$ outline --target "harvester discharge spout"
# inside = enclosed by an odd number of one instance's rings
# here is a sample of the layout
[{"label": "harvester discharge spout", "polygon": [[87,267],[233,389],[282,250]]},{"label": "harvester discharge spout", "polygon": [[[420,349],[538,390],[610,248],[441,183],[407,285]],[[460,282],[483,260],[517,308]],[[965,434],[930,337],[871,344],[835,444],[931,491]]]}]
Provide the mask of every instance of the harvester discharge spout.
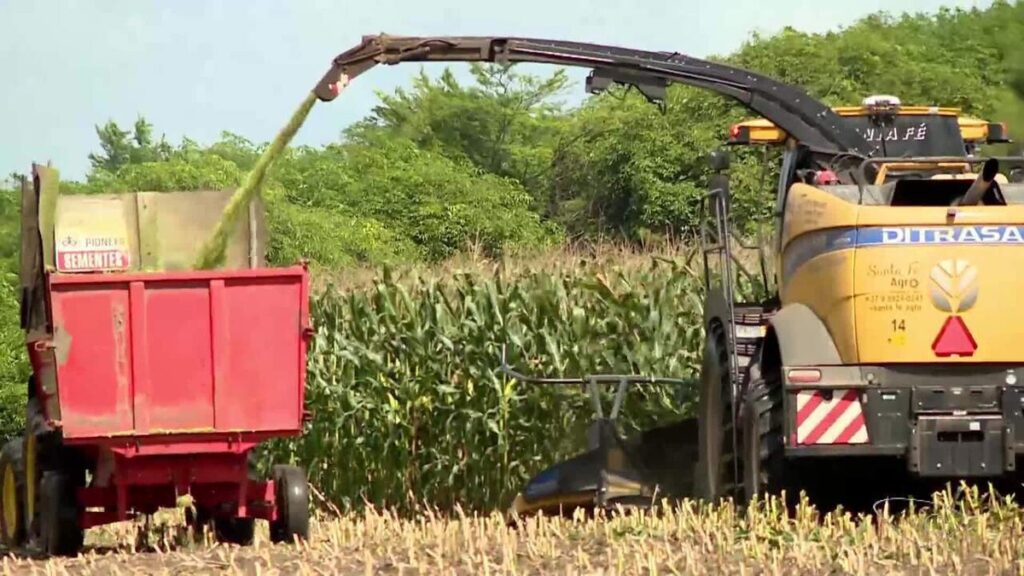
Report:
[{"label": "harvester discharge spout", "polygon": [[668,84],[678,83],[709,90],[728,98],[769,119],[810,149],[867,154],[871,146],[862,134],[845,124],[833,110],[815,99],[800,88],[751,71],[674,52],[642,50],[565,40],[493,36],[433,36],[425,37],[378,34],[364,36],[359,44],[339,54],[312,90],[317,98],[325,103],[335,99],[346,83],[378,65],[397,65],[404,62],[490,62],[506,64],[523,62],[589,68],[593,71],[587,82],[588,92],[600,92],[615,84],[634,87],[653,103],[664,106]]},{"label": "harvester discharge spout", "polygon": [[[539,513],[549,515],[570,514],[577,510],[592,511],[600,508],[631,507],[650,508],[665,500],[675,500],[692,496],[698,454],[697,441],[697,420],[690,418],[641,432],[635,437],[626,439],[620,433],[616,424],[628,388],[632,385],[654,384],[689,385],[687,380],[639,375],[620,375],[610,374],[588,375],[578,378],[538,378],[519,373],[506,364],[504,357],[499,372],[523,383],[541,385],[576,385],[587,391],[595,412],[595,419],[588,429],[586,451],[548,467],[531,478],[514,500],[507,514],[513,518]],[[601,399],[601,387],[605,385],[616,385],[610,411],[606,415]]]}]

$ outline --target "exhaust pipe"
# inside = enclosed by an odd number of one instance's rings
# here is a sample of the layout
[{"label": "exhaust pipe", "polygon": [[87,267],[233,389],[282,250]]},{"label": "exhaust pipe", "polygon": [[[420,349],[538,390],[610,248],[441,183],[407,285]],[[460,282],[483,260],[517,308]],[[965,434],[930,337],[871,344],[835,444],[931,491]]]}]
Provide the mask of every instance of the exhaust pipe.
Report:
[{"label": "exhaust pipe", "polygon": [[994,158],[990,158],[985,163],[981,172],[962,197],[959,203],[960,206],[973,206],[978,204],[982,199],[985,194],[991,187],[999,170],[999,162]]}]

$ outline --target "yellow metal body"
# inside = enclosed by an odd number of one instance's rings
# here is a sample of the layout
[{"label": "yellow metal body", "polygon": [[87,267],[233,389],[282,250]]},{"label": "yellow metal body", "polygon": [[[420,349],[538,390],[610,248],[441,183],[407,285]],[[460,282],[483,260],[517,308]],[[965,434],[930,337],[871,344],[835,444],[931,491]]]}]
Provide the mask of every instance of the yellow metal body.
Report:
[{"label": "yellow metal body", "polygon": [[[1024,323],[1016,322],[1019,290],[1016,277],[1024,267],[1024,205],[958,207],[952,210],[948,205],[892,206],[888,202],[864,201],[860,194],[840,193],[836,187],[794,183],[789,189],[782,207],[782,218],[774,252],[781,305],[803,304],[825,325],[843,364],[965,362],[1016,362],[1024,359],[1019,343],[1024,339]],[[931,170],[933,180],[976,179],[969,162],[888,162],[879,166],[874,183],[877,188],[898,178],[902,171]],[[1005,126],[997,133],[989,133],[994,125],[984,120],[960,116],[960,109],[944,107],[900,106],[898,116],[956,116],[964,143],[977,145],[1005,137]],[[789,136],[765,119],[754,119],[732,126],[730,137],[735,138],[743,128],[743,144],[794,145]],[[953,315],[965,326],[977,348],[970,355],[943,355],[935,353],[936,338]],[[865,105],[833,108],[841,116],[865,116],[872,113]],[[1002,173],[995,178],[1001,186],[1008,181]]]},{"label": "yellow metal body", "polygon": [[[1019,313],[1024,307],[1017,280],[1024,266],[1024,205],[958,207],[866,205],[830,192],[829,188],[797,183],[790,188],[785,204],[776,269],[780,271],[780,297],[783,307],[795,303],[806,305],[821,319],[834,342],[844,364],[911,362],[1017,362],[1023,358],[1024,324]],[[933,344],[950,316],[958,316],[976,342],[976,350],[968,356],[937,356]]]},{"label": "yellow metal body", "polygon": [[35,517],[37,500],[36,492],[40,476],[37,467],[37,438],[29,426],[26,430],[23,453],[25,485],[24,500],[24,527],[30,527]]},{"label": "yellow metal body", "polygon": [[21,519],[18,515],[18,504],[19,496],[16,481],[16,473],[12,464],[6,464],[2,471],[2,482],[0,482],[0,486],[2,486],[2,504],[4,535],[5,541],[11,542],[16,540]]}]

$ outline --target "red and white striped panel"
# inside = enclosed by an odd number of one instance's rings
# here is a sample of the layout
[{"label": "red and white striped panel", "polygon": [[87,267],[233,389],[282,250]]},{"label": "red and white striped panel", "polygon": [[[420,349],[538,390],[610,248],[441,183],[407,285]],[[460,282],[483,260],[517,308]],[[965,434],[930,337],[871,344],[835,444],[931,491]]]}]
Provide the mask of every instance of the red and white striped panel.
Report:
[{"label": "red and white striped panel", "polygon": [[825,391],[817,390],[798,391],[796,424],[797,428],[797,444],[807,445],[818,444],[862,444],[868,442],[867,429],[858,390],[832,390],[831,399],[827,400]]}]

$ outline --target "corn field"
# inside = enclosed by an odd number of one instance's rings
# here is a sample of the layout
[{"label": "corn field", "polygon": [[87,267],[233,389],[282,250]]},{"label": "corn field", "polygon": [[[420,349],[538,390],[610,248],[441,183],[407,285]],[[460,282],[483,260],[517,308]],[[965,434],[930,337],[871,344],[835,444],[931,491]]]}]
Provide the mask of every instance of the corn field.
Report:
[{"label": "corn field", "polygon": [[[449,508],[457,503],[478,511],[506,505],[525,480],[545,466],[583,449],[585,429],[594,413],[580,387],[521,384],[497,372],[505,349],[508,363],[520,371],[539,376],[582,376],[589,373],[642,373],[695,380],[700,356],[702,285],[690,252],[631,254],[615,251],[596,255],[567,254],[513,265],[479,263],[399,277],[388,270],[354,287],[327,286],[314,297],[313,310],[316,333],[310,352],[306,398],[315,418],[303,439],[272,444],[273,458],[301,462],[324,497],[346,510],[366,503],[409,510],[417,502]],[[620,415],[625,431],[677,417],[693,403],[696,391],[663,385],[632,389]]]}]

